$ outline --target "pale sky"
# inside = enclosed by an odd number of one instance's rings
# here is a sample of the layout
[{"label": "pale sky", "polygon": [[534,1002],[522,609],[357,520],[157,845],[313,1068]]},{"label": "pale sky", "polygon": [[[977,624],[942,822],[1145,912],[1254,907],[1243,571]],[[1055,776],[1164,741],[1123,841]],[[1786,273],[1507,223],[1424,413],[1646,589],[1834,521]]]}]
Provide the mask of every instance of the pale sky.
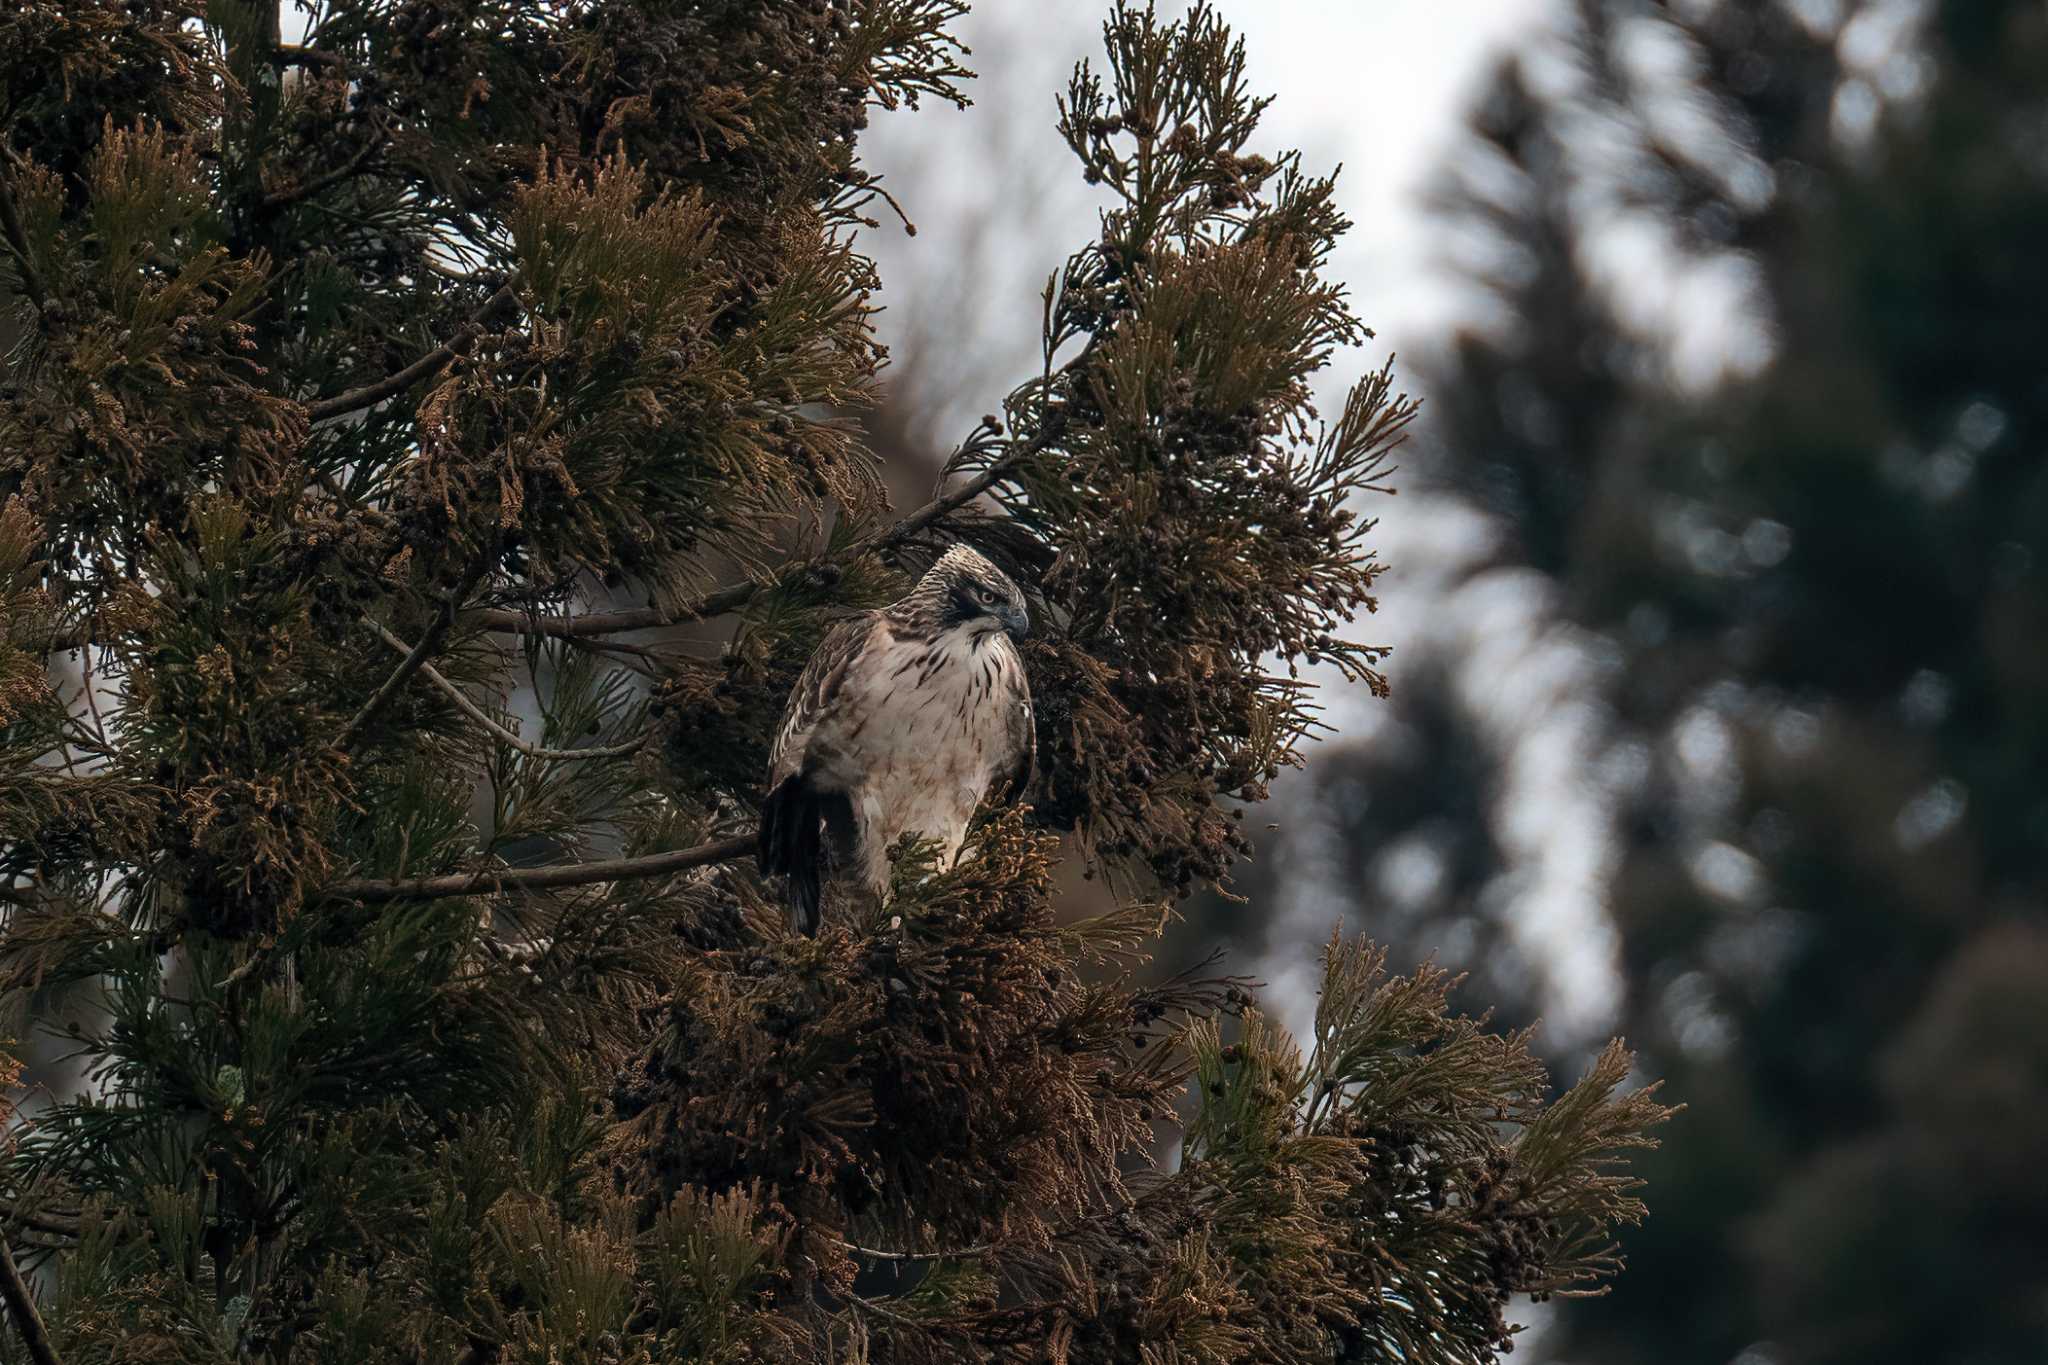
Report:
[{"label": "pale sky", "polygon": [[[934,314],[944,318],[951,383],[936,383],[934,398],[981,380],[991,395],[1006,390],[1034,356],[1036,299],[1046,274],[1093,233],[1093,204],[1054,128],[1054,101],[1077,59],[1098,58],[1106,0],[990,0],[959,26],[972,49],[974,108],[962,113],[931,105],[918,114],[879,114],[861,144],[865,163],[882,174],[920,229],[912,240],[891,220],[871,240],[884,280],[882,335],[903,348]],[[1466,102],[1505,48],[1528,35],[1547,9],[1544,0],[1222,0],[1220,15],[1245,39],[1251,88],[1277,96],[1258,139],[1266,148],[1299,147],[1309,170],[1341,168],[1338,199],[1356,225],[1332,260],[1332,273],[1350,284],[1357,309],[1379,337],[1363,354],[1332,366],[1327,397],[1411,337],[1437,332],[1452,314],[1453,302],[1419,209],[1418,194],[1452,142]],[[986,401],[961,397],[956,410],[929,413],[933,435],[964,429]],[[973,229],[993,214],[1009,227],[996,246],[982,244]],[[964,322],[972,339],[951,335]]]}]

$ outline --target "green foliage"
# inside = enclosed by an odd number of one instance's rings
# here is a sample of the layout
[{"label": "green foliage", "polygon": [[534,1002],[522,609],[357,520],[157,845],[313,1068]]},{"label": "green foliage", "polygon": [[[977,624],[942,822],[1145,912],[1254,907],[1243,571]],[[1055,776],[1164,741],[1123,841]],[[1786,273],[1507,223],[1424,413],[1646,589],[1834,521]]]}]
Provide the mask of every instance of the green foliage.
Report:
[{"label": "green foliage", "polygon": [[[1504,1341],[1507,1295],[1574,1288],[1609,1270],[1601,1230],[1641,1212],[1608,1163],[1663,1114],[1642,1092],[1616,1099],[1620,1053],[1549,1108],[1522,1042],[1446,1016],[1441,974],[1390,984],[1363,948],[1333,947],[1322,1043],[1305,1063],[1232,978],[1140,979],[1172,894],[1226,874],[1240,816],[1315,724],[1297,663],[1326,657],[1377,688],[1376,650],[1335,639],[1378,575],[1355,507],[1414,409],[1369,375],[1327,426],[1309,406],[1311,379],[1364,330],[1322,268],[1343,219],[1293,155],[1258,156],[1240,49],[1206,6],[1175,23],[1116,8],[1104,76],[1077,72],[1061,120],[1082,168],[1119,200],[1046,294],[1043,364],[958,451],[962,488],[892,522],[855,415],[875,392],[874,271],[853,234],[880,192],[854,154],[867,109],[961,99],[954,0],[333,0],[291,46],[270,3],[218,0],[205,8],[35,2],[0,20],[0,281],[24,331],[0,406],[0,991],[10,1024],[64,1049],[76,1072],[18,1124],[0,1167],[0,1223],[33,1272],[54,1350],[64,1362],[1476,1360]],[[1043,631],[1028,660],[1041,720],[1043,799],[983,819],[953,866],[908,840],[885,904],[837,905],[821,938],[792,938],[748,868],[668,856],[745,833],[787,689],[837,612],[892,599],[927,557],[960,538],[984,544],[1028,582]],[[1063,918],[1056,878],[1069,831],[1126,894],[1095,918]],[[1147,1164],[1194,1076],[1201,1095],[1178,1166]]]}]

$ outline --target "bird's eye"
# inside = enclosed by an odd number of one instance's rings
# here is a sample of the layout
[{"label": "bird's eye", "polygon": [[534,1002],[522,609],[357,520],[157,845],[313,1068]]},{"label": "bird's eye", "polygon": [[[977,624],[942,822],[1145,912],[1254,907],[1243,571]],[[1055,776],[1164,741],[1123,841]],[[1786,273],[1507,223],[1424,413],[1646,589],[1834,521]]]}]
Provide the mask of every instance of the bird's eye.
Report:
[{"label": "bird's eye", "polygon": [[996,596],[992,589],[985,587],[977,587],[976,594],[981,603],[989,606],[995,602]]}]

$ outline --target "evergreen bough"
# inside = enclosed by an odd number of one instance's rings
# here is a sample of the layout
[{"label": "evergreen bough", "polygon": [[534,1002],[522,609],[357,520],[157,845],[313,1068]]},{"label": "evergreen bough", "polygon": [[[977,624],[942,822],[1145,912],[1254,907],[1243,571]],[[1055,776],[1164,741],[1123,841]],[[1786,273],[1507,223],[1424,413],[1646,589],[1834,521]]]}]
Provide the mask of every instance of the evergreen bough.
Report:
[{"label": "evergreen bough", "polygon": [[[1617,1161],[1663,1115],[1615,1047],[1554,1100],[1527,1043],[1451,1013],[1442,972],[1395,976],[1368,945],[1333,940],[1308,1053],[1259,1012],[1242,981],[1139,975],[1172,896],[1220,877],[1247,845],[1236,824],[1316,723],[1295,663],[1323,659],[1378,690],[1378,652],[1337,638],[1378,576],[1355,505],[1415,409],[1376,373],[1321,423],[1309,381],[1362,328],[1322,269],[1343,221],[1326,180],[1248,149],[1259,116],[1237,45],[1207,6],[1174,23],[1119,4],[1060,107],[1064,136],[1113,204],[1044,294],[1044,366],[966,436],[933,503],[892,516],[857,421],[884,359],[870,326],[874,273],[851,234],[883,195],[853,154],[868,109],[963,98],[952,0],[335,0],[290,44],[275,3],[37,0],[0,18],[0,272],[19,331],[0,411],[0,975],[14,1031],[67,1030],[89,1086],[17,1113],[0,1173],[8,1353],[37,1361],[1479,1361],[1507,1345],[1510,1295],[1584,1291],[1615,1266],[1606,1229],[1642,1211]],[[1032,585],[1043,782],[1027,806],[987,818],[954,868],[904,846],[891,902],[794,939],[742,860],[769,727],[832,612],[886,600],[952,539],[975,541]],[[1066,851],[1108,875],[1118,908],[1080,921],[1058,915],[1052,875]],[[657,631],[689,621],[716,624],[712,654]],[[1179,1111],[1185,1145],[1158,1168],[1145,1157]]]}]

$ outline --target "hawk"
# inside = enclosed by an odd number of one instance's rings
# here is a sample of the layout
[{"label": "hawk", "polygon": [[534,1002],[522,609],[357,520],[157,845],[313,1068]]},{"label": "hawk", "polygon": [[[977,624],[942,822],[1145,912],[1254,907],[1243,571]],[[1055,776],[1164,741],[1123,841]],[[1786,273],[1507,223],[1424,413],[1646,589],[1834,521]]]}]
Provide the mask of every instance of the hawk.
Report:
[{"label": "hawk", "polygon": [[1025,601],[1016,584],[980,553],[960,544],[941,556],[908,594],[890,606],[841,621],[826,634],[792,691],[772,751],[757,848],[762,872],[786,876],[793,927],[814,935],[820,923],[821,876],[828,866],[846,870],[878,898],[888,889],[890,845],[906,832],[937,839],[948,862],[958,854],[974,810],[993,787],[1019,798],[1030,781],[1035,755],[1035,727],[1029,685],[1015,644],[1030,624]]}]

